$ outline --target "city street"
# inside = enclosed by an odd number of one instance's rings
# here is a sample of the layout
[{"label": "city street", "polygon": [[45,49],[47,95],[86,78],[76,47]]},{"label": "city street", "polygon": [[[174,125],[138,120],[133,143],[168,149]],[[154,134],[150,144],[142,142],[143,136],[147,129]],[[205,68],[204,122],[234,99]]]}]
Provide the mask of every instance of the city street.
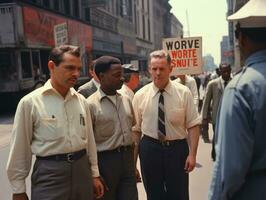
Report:
[{"label": "city street", "polygon": [[[203,143],[200,138],[200,142],[198,152],[198,160],[196,169],[190,174],[190,200],[207,200],[208,189],[211,177],[213,164],[210,157],[211,144]],[[11,200],[11,191],[9,183],[7,179],[5,168],[6,166],[9,149],[9,143],[11,135],[11,131],[13,122],[13,118],[12,114],[8,114],[0,117],[0,161],[1,159],[0,166],[0,200]],[[142,183],[138,183],[139,200],[145,200],[146,198],[144,189]],[[30,182],[28,177],[27,182],[27,189],[30,190]]]}]

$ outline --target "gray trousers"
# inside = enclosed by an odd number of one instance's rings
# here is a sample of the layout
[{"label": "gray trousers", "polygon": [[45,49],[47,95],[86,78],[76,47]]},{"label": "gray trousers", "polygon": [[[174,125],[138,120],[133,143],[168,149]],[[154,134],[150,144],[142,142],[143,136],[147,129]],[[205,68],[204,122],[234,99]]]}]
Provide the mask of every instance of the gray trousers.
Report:
[{"label": "gray trousers", "polygon": [[110,190],[106,191],[102,200],[137,200],[138,198],[137,188],[136,185],[135,170],[133,154],[133,148],[129,148],[131,149],[120,151],[114,151],[98,152],[98,162],[100,173],[109,189]]},{"label": "gray trousers", "polygon": [[44,160],[36,159],[33,170],[31,178],[32,183],[31,190],[31,199],[34,200],[92,200],[93,196],[92,177],[90,167],[87,156],[84,156],[78,160],[71,163],[64,161],[60,161]]}]

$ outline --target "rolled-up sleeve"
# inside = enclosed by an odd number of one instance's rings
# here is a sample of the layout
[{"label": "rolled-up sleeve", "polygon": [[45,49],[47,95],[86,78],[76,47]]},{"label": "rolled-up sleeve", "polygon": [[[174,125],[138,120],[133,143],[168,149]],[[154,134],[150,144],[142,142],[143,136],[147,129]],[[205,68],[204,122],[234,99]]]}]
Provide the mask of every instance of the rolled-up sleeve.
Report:
[{"label": "rolled-up sleeve", "polygon": [[202,124],[201,123],[201,118],[197,110],[197,108],[195,104],[194,103],[194,99],[190,91],[187,90],[185,94],[185,100],[186,116],[186,120],[185,124],[187,129],[188,129],[196,125]]},{"label": "rolled-up sleeve", "polygon": [[88,137],[87,152],[91,166],[92,176],[95,177],[99,177],[98,161],[97,156],[97,150],[94,135],[92,126],[92,122],[91,118],[90,109],[88,104],[86,101],[87,117],[87,129]]},{"label": "rolled-up sleeve", "polygon": [[9,156],[7,164],[7,175],[12,187],[13,193],[22,193],[26,192],[26,187],[25,180],[28,175],[31,168],[32,155],[31,148],[31,144],[33,129],[32,110],[31,106],[30,101],[25,101],[23,98],[18,105],[15,117],[14,122],[12,133]]},{"label": "rolled-up sleeve", "polygon": [[132,131],[139,132],[141,132],[141,128],[142,118],[140,110],[139,99],[140,96],[137,94],[135,94],[135,95],[132,102],[133,109],[135,117],[136,122],[134,126],[132,127]]}]

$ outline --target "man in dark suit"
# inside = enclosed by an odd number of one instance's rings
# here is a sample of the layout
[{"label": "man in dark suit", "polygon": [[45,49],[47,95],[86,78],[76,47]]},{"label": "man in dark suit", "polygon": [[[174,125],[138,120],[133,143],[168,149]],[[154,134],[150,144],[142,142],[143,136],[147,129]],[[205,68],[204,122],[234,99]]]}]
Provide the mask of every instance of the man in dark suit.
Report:
[{"label": "man in dark suit", "polygon": [[[231,66],[228,64],[223,63],[225,64],[220,64],[219,68],[220,70],[221,76],[215,79],[210,81],[207,86],[205,97],[203,104],[202,111],[202,120],[203,118],[202,124],[203,126],[209,123],[208,113],[210,112],[211,114],[211,122],[213,126],[213,131],[215,130],[216,118],[217,113],[220,101],[221,98],[225,87],[230,80],[231,78]],[[212,154],[212,159],[215,161],[216,154],[215,156],[214,141],[215,137],[213,137],[212,145],[212,151],[211,156]]]},{"label": "man in dark suit", "polygon": [[92,77],[92,79],[88,82],[84,84],[78,88],[78,92],[84,96],[86,98],[87,98],[95,92],[96,92],[99,87],[100,83],[99,85],[99,80],[95,73],[95,64],[96,60],[95,59],[92,63],[92,65],[90,65],[89,70],[90,73]]}]

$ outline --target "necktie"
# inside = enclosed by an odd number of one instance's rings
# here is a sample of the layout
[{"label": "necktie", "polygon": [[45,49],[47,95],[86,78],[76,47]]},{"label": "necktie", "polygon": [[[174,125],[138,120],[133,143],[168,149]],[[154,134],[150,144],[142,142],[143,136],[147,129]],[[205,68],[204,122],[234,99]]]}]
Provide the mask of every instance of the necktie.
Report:
[{"label": "necktie", "polygon": [[224,88],[227,86],[228,82],[229,81],[224,81]]},{"label": "necktie", "polygon": [[165,121],[164,104],[164,98],[163,94],[164,90],[161,90],[160,93],[158,105],[158,134],[159,140],[165,140],[166,133],[165,128]]}]

